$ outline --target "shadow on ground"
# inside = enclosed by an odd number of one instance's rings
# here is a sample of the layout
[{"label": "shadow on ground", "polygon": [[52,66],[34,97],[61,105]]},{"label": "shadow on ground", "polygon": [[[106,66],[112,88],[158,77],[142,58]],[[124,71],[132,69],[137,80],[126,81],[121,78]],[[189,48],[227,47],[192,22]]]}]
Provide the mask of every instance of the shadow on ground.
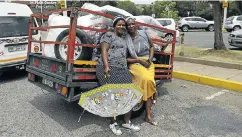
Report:
[{"label": "shadow on ground", "polygon": [[242,48],[228,48],[231,50],[241,51],[242,53]]},{"label": "shadow on ground", "polygon": [[19,80],[23,79],[27,77],[27,72],[25,71],[7,71],[3,72],[3,73],[0,77],[0,84],[2,84],[12,81]]}]

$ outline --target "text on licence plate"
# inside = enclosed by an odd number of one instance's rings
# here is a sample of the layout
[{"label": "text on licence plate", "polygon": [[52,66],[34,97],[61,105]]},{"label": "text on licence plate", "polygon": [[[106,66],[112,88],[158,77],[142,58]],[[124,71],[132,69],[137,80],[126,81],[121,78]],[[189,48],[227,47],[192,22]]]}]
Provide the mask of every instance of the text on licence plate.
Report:
[{"label": "text on licence plate", "polygon": [[21,51],[25,51],[26,49],[26,45],[21,45],[17,46],[9,46],[8,49],[9,52]]},{"label": "text on licence plate", "polygon": [[51,81],[47,79],[44,79],[43,77],[42,82],[43,84],[47,85],[52,88],[54,87],[54,83]]}]

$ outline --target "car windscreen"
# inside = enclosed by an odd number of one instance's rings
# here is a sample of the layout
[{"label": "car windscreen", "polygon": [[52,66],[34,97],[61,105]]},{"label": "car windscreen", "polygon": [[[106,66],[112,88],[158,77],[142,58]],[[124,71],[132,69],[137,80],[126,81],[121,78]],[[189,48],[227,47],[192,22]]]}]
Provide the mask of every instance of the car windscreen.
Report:
[{"label": "car windscreen", "polygon": [[[31,18],[27,17],[20,17],[16,16],[12,17],[6,16],[1,16],[0,19],[0,38],[7,37],[25,36],[28,36],[29,24],[29,19]],[[37,33],[36,31],[32,33],[34,34],[33,35]]]}]

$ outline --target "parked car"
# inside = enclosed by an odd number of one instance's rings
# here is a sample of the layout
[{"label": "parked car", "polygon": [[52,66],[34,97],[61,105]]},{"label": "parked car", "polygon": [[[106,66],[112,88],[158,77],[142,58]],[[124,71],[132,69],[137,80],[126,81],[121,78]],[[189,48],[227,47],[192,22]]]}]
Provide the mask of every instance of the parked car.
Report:
[{"label": "parked car", "polygon": [[[174,19],[172,18],[156,18],[157,21],[165,28],[173,30],[176,30],[176,39],[179,40],[179,34],[178,25],[176,24]],[[173,40],[173,34],[169,33],[168,33],[166,34],[165,35],[165,39],[169,41]]]},{"label": "parked car", "polygon": [[204,29],[208,31],[214,31],[214,21],[209,21],[201,17],[197,17],[193,16],[194,17],[185,17],[180,19],[178,23],[179,28],[184,32],[186,32],[190,29]]},{"label": "parked car", "polygon": [[232,16],[226,19],[224,28],[229,32],[238,30],[242,28],[242,15],[238,16]]},{"label": "parked car", "polygon": [[229,45],[236,47],[242,47],[242,29],[241,29],[234,31],[229,34],[228,41]]}]

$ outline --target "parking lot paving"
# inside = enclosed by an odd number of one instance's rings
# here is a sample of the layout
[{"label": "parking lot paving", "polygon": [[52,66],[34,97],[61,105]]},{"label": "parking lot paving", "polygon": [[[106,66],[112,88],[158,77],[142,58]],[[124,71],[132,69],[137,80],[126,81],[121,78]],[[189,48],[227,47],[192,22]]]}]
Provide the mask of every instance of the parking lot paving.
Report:
[{"label": "parking lot paving", "polygon": [[[158,102],[152,107],[153,114],[158,122],[158,126],[152,126],[144,122],[145,112],[139,117],[132,120],[135,124],[140,125],[142,131],[133,133],[131,130],[122,129],[123,133],[121,136],[126,137],[128,136],[133,137],[159,137],[163,136],[170,137],[242,137],[242,93],[230,91],[222,89],[181,80],[173,79],[172,83],[167,83],[162,86],[157,87],[159,94]],[[108,128],[109,121],[108,119],[93,115],[87,112],[84,113],[79,123],[78,120],[83,111],[76,103],[68,103],[51,94],[46,91],[41,91],[41,89],[31,84],[27,81],[26,74],[19,75],[8,79],[6,75],[0,78],[0,105],[1,109],[0,114],[0,137],[17,137],[21,136],[32,137],[36,136],[51,137],[58,137],[62,136],[69,137],[103,137],[114,136]]]}]

